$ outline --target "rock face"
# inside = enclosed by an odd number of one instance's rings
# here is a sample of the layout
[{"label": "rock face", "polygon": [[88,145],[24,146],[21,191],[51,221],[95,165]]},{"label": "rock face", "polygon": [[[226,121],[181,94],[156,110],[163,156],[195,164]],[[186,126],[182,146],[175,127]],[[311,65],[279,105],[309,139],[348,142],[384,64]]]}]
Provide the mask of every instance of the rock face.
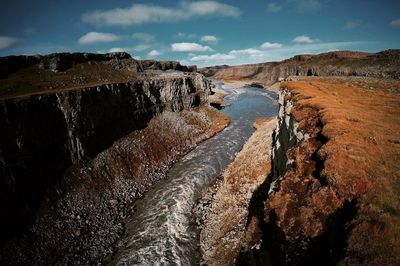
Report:
[{"label": "rock face", "polygon": [[276,82],[291,76],[364,76],[384,78],[391,77],[389,78],[400,79],[400,50],[393,49],[374,54],[357,52],[343,51],[324,53],[317,55],[299,55],[283,61],[239,66],[223,66],[203,68],[199,71],[205,75],[216,79],[235,80],[241,79],[259,82],[266,86],[270,86]]},{"label": "rock face", "polygon": [[1,234],[3,238],[30,224],[40,202],[47,189],[60,181],[65,170],[73,164],[83,163],[89,160],[108,147],[116,140],[135,130],[144,128],[153,117],[165,110],[176,111],[193,108],[204,102],[210,92],[210,83],[199,74],[185,75],[180,74],[173,76],[161,76],[129,83],[122,83],[102,85],[50,94],[34,95],[25,98],[4,100],[0,102],[0,137],[1,212],[4,217],[1,221]]},{"label": "rock face", "polygon": [[193,68],[193,66],[189,68],[189,67],[181,65],[179,62],[175,61],[164,61],[146,60],[141,60],[140,62],[145,70],[160,70],[164,71],[169,70],[183,71],[188,72],[196,72],[197,69]]},{"label": "rock face", "polygon": [[232,265],[239,252],[248,243],[245,230],[251,196],[257,187],[263,182],[270,171],[271,165],[271,150],[272,134],[276,124],[276,118],[270,119],[258,119],[255,124],[257,130],[244,145],[242,150],[238,153],[235,159],[213,183],[207,190],[202,193],[202,197],[197,202],[193,211],[196,216],[196,221],[200,229],[200,250],[202,257],[202,263],[206,265]]},{"label": "rock face", "polygon": [[104,262],[105,258],[112,253],[115,243],[124,232],[124,220],[135,213],[134,201],[142,196],[153,183],[161,178],[165,177],[167,171],[174,162],[191,149],[199,142],[223,129],[228,123],[228,118],[207,105],[192,110],[184,110],[180,112],[165,111],[151,120],[149,124],[145,129],[134,132],[118,140],[109,148],[101,152],[92,160],[83,164],[74,165],[67,170],[61,183],[57,185],[47,193],[46,198],[42,203],[31,229],[24,236],[7,241],[0,249],[0,260],[2,264],[71,265],[96,265]]},{"label": "rock face", "polygon": [[262,235],[259,239],[260,249],[250,249],[240,255],[239,262],[245,262],[251,260],[256,263],[268,261],[271,265],[337,265],[397,265],[400,261],[400,244],[394,231],[400,224],[398,215],[400,201],[395,188],[399,188],[399,174],[398,157],[399,147],[393,144],[400,136],[398,132],[399,118],[394,114],[399,112],[400,86],[399,81],[367,78],[328,78],[308,78],[283,83],[279,100],[280,106],[277,129],[274,135],[272,158],[273,173],[253,196],[252,202],[258,202],[257,208],[251,207],[248,221],[257,218]]}]

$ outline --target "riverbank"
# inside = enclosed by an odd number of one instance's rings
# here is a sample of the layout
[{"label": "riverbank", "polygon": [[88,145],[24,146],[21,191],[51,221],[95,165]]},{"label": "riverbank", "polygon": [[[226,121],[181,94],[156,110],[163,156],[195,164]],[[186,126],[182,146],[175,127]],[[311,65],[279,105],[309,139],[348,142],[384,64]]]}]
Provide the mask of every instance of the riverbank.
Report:
[{"label": "riverbank", "polygon": [[202,141],[211,137],[226,127],[229,123],[228,117],[208,105],[204,105],[193,109],[176,112],[165,111],[151,120],[145,129],[133,133],[117,141],[109,148],[97,155],[92,161],[72,167],[67,171],[62,183],[51,192],[40,209],[35,222],[31,231],[23,236],[7,242],[1,249],[0,260],[5,263],[29,264],[33,261],[37,264],[72,264],[77,265],[99,263],[108,255],[112,253],[114,244],[124,232],[124,220],[136,211],[130,207],[135,200],[141,198],[153,183],[165,177],[166,173],[173,163],[195,147]]},{"label": "riverbank", "polygon": [[127,230],[117,245],[117,251],[111,258],[111,264],[136,265],[167,264],[196,265],[200,264],[200,257],[197,239],[198,231],[195,225],[191,211],[202,190],[220,174],[234,158],[254,131],[252,125],[257,118],[276,115],[277,104],[275,95],[257,87],[226,86],[215,82],[218,88],[220,84],[227,94],[224,98],[225,106],[221,111],[230,117],[230,125],[214,137],[203,142],[171,167],[167,174],[167,178],[158,182],[146,193],[145,197],[135,202],[134,207],[137,211],[126,224]]},{"label": "riverbank", "polygon": [[[269,118],[267,119],[257,119],[254,124],[256,131],[247,141],[240,152],[237,154],[235,159],[213,183],[203,192],[201,197],[197,202],[193,211],[196,217],[197,224],[200,229],[200,249],[202,256],[202,263],[209,265],[231,265],[233,264],[241,249],[246,249],[246,245],[251,245],[251,238],[246,235],[246,229],[248,210],[252,194],[259,185],[263,182],[270,172],[271,168],[270,156],[271,158],[272,133],[276,125],[276,118]],[[258,225],[250,225],[254,228]]]}]

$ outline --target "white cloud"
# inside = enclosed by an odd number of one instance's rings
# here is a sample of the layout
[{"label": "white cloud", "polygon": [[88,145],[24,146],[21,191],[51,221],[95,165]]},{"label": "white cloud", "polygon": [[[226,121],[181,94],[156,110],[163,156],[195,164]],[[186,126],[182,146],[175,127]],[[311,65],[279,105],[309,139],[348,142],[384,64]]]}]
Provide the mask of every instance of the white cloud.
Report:
[{"label": "white cloud", "polygon": [[390,26],[396,28],[400,28],[400,19],[398,19],[391,21],[389,24]]},{"label": "white cloud", "polygon": [[182,43],[175,43],[171,44],[171,47],[172,51],[177,52],[197,52],[214,51],[208,46],[204,46],[200,44],[196,43],[188,43],[184,42]]},{"label": "white cloud", "polygon": [[234,55],[230,54],[226,54],[216,53],[218,54],[194,56],[190,60],[192,61],[211,62],[229,60],[231,60],[236,58]]},{"label": "white cloud", "polygon": [[260,47],[264,49],[272,49],[281,48],[283,45],[279,43],[264,42]]},{"label": "white cloud", "polygon": [[9,48],[16,44],[18,41],[18,39],[13,37],[5,36],[0,36],[0,50],[3,49]]},{"label": "white cloud", "polygon": [[151,51],[147,54],[149,58],[154,58],[162,54],[160,52],[156,50],[153,50]]},{"label": "white cloud", "polygon": [[206,36],[202,36],[200,39],[201,42],[211,43],[214,44],[218,42],[219,38],[215,37],[217,36],[209,35],[204,35]]},{"label": "white cloud", "polygon": [[173,22],[187,20],[193,17],[211,16],[211,15],[231,17],[238,17],[241,13],[238,8],[227,4],[223,4],[216,1],[200,1],[196,2],[182,2],[178,5],[174,7],[168,7],[146,4],[134,4],[128,8],[118,8],[102,11],[95,11],[83,14],[82,19],[84,22],[94,25],[135,25],[147,23],[156,23]]},{"label": "white cloud", "polygon": [[270,3],[269,3],[267,7],[267,11],[271,13],[275,13],[281,11],[282,7],[273,2],[272,2]]},{"label": "white cloud", "polygon": [[109,49],[108,53],[109,52],[111,53],[118,52],[125,52],[127,51],[123,48],[116,47],[114,48]]},{"label": "white cloud", "polygon": [[[328,51],[334,48],[340,50],[360,50],[367,49],[372,44],[369,42],[353,41],[355,42],[318,42],[299,45],[297,44],[287,45],[271,50],[263,50],[264,56],[250,56],[245,53],[238,53],[234,54],[230,53],[218,53],[211,55],[206,55],[194,56],[189,60],[196,61],[197,66],[201,67],[213,65],[221,65],[226,64],[235,65],[257,63],[276,61],[284,60],[299,54],[316,54]],[[243,51],[255,48],[247,48],[249,49],[235,50],[230,51]]]},{"label": "white cloud", "polygon": [[149,49],[153,46],[152,45],[146,44],[138,44],[140,45],[136,45],[132,50],[137,52],[141,52]]},{"label": "white cloud", "polygon": [[362,21],[360,20],[348,20],[345,24],[345,29],[350,30],[352,30],[358,27],[362,24]]},{"label": "white cloud", "polygon": [[311,39],[309,36],[305,35],[299,35],[301,36],[297,36],[292,40],[294,43],[301,44],[308,44],[313,43],[317,41],[317,39]]},{"label": "white cloud", "polygon": [[149,44],[140,44],[133,47],[116,47],[112,48],[107,51],[103,50],[98,51],[98,53],[115,52],[142,52],[151,48],[153,46]]},{"label": "white cloud", "polygon": [[264,55],[264,53],[260,50],[252,48],[247,48],[249,49],[233,50],[228,53],[231,55],[244,55],[252,57],[259,57]]},{"label": "white cloud", "polygon": [[236,7],[227,4],[223,4],[215,1],[197,1],[199,2],[185,3],[183,4],[184,10],[190,11],[189,12],[190,16],[198,16],[211,15],[211,14],[227,16],[232,17],[238,17],[240,14],[240,10]]},{"label": "white cloud", "polygon": [[328,52],[335,52],[340,50],[336,48],[331,48],[325,51]]},{"label": "white cloud", "polygon": [[110,33],[94,32],[90,32],[86,34],[79,38],[78,43],[83,45],[97,43],[104,43],[116,41],[120,39],[117,35]]},{"label": "white cloud", "polygon": [[288,4],[293,5],[294,8],[297,12],[301,13],[312,12],[319,10],[322,6],[322,4],[320,0],[288,0]]},{"label": "white cloud", "polygon": [[155,40],[155,36],[147,33],[134,33],[133,35],[132,33],[132,38],[143,42],[151,42]]}]

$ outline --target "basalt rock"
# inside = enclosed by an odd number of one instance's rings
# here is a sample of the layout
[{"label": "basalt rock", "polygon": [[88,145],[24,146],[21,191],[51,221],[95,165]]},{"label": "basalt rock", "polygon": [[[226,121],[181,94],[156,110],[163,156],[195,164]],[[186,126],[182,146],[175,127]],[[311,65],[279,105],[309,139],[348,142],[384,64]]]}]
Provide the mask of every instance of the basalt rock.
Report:
[{"label": "basalt rock", "polygon": [[2,216],[1,223],[1,239],[9,237],[30,225],[40,202],[48,189],[60,181],[66,169],[72,165],[84,163],[92,159],[99,153],[110,146],[115,141],[133,131],[144,128],[151,119],[165,110],[179,111],[196,107],[206,100],[210,91],[210,84],[201,74],[179,75],[160,76],[126,83],[108,84],[48,94],[36,95],[15,99],[8,99],[0,102],[0,161],[1,198],[0,203]]}]

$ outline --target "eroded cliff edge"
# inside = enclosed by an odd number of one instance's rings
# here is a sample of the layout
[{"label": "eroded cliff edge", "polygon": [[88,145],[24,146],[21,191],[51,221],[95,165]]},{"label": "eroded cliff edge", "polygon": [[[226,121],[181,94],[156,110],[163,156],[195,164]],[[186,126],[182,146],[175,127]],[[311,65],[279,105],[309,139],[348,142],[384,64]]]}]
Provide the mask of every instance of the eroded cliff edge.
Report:
[{"label": "eroded cliff edge", "polygon": [[271,163],[270,159],[271,155],[272,134],[276,125],[276,117],[269,118],[258,118],[254,124],[256,131],[246,142],[242,149],[237,155],[235,159],[203,192],[200,198],[197,202],[193,210],[200,233],[199,239],[201,256],[202,260],[201,264],[210,265],[232,265],[243,246],[248,244],[246,232],[246,222],[248,215],[248,209],[252,195],[259,185],[262,184],[271,169]]},{"label": "eroded cliff edge", "polygon": [[250,222],[257,218],[262,234],[253,234],[253,243],[259,244],[242,252],[237,261],[240,264],[293,265],[335,265],[339,263],[345,265],[397,265],[400,260],[399,229],[400,225],[399,170],[399,131],[400,81],[385,79],[354,78],[307,78],[297,81],[285,82],[281,85],[278,124],[273,143],[272,172],[252,197],[253,205],[249,206],[248,233],[254,232]]}]

